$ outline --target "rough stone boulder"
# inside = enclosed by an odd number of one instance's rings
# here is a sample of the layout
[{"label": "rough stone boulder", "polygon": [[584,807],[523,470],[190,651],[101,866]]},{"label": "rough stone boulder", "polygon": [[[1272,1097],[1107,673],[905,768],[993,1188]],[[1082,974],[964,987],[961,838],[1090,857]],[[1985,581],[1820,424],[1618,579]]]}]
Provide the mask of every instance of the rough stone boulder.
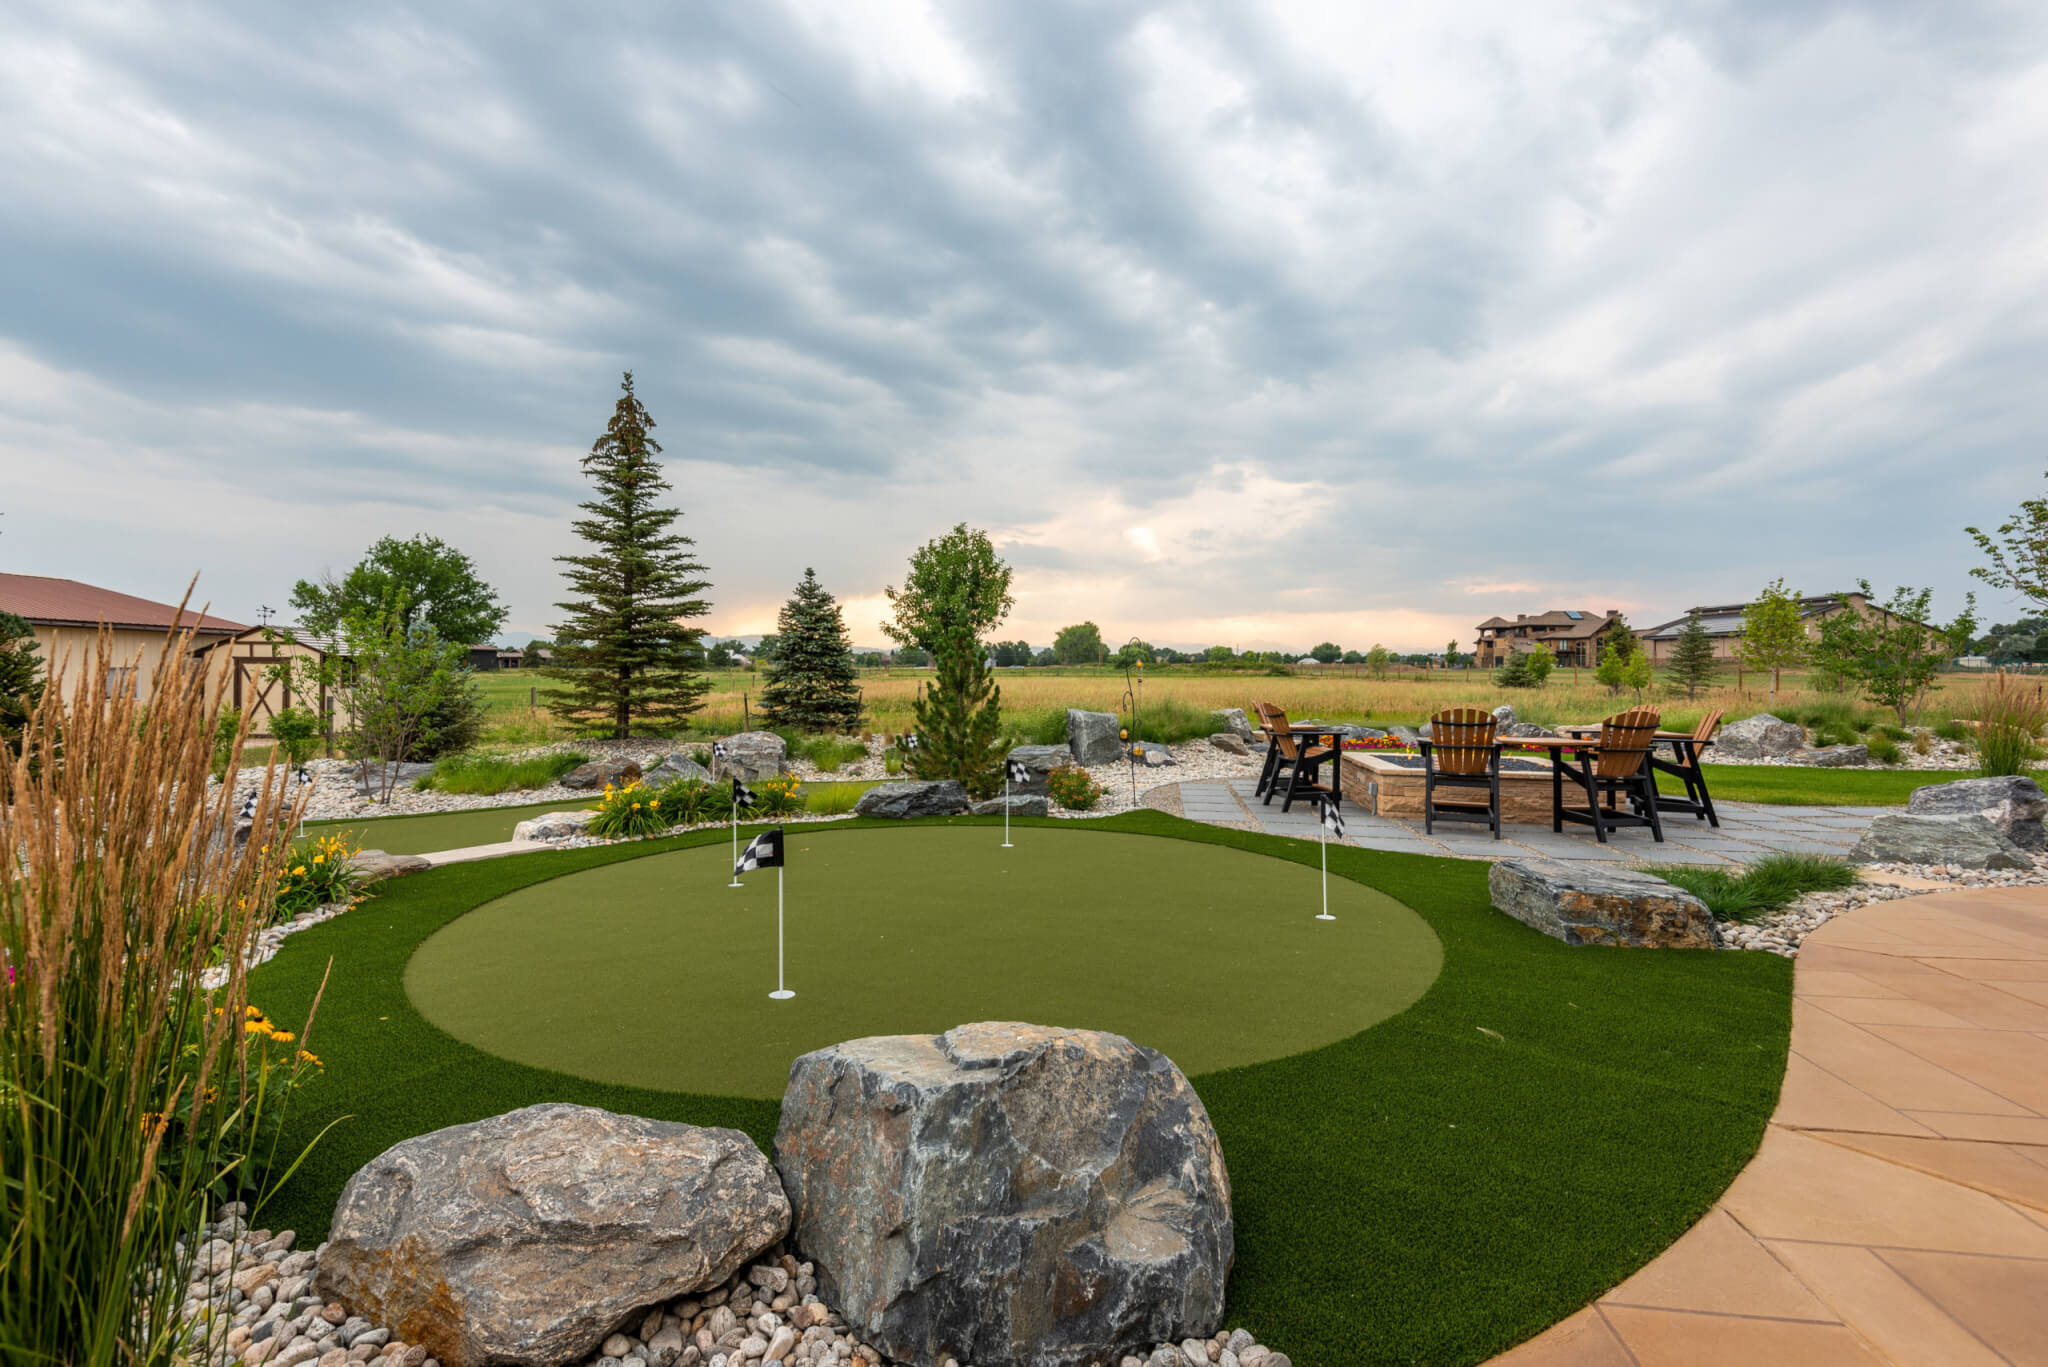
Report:
[{"label": "rough stone boulder", "polygon": [[1166,745],[1150,742],[1140,742],[1135,748],[1137,752],[1135,757],[1139,763],[1152,768],[1175,765],[1177,762],[1170,749]]},{"label": "rough stone boulder", "polygon": [[376,849],[363,849],[350,858],[349,863],[358,873],[362,882],[367,883],[423,872],[433,868],[432,862],[422,856],[414,854],[392,854]]},{"label": "rough stone boulder", "polygon": [[1116,714],[1069,709],[1067,713],[1067,742],[1075,763],[1086,766],[1115,762],[1123,758],[1122,744],[1119,737],[1120,725]]},{"label": "rough stone boulder", "polygon": [[432,773],[435,767],[434,763],[405,761],[388,764],[372,760],[349,766],[357,791],[366,796],[380,796],[387,775],[394,791],[411,786],[415,781]]},{"label": "rough stone boulder", "polygon": [[1014,792],[1007,798],[1000,796],[984,801],[975,802],[971,809],[973,816],[1004,816],[1006,808],[1010,817],[1046,817],[1050,815],[1050,799],[1044,795],[1023,794]]},{"label": "rough stone boulder", "polygon": [[1868,765],[1870,760],[1868,746],[1859,744],[1850,744],[1798,750],[1789,757],[1797,764],[1814,767],[1852,767]]},{"label": "rough stone boulder", "polygon": [[1801,726],[1764,713],[1725,725],[1717,732],[1711,758],[1756,759],[1788,756],[1805,746],[1806,738]]},{"label": "rough stone boulder", "polygon": [[1030,745],[1013,747],[1005,758],[1023,763],[1030,774],[1024,783],[1010,785],[1012,794],[1044,795],[1048,792],[1047,777],[1053,768],[1073,762],[1073,754],[1066,745]]},{"label": "rough stone boulder", "polygon": [[862,817],[898,819],[910,819],[965,814],[971,811],[972,803],[961,783],[955,780],[883,782],[865,791],[856,802],[855,815]]},{"label": "rough stone boulder", "polygon": [[1223,732],[1211,735],[1208,739],[1210,745],[1214,748],[1237,756],[1249,756],[1250,749],[1246,739],[1234,732]]},{"label": "rough stone boulder", "polygon": [[1953,865],[1967,869],[2031,869],[2035,866],[2029,855],[1982,815],[1942,815],[1882,814],[1873,820],[1848,856],[1852,864],[1899,863],[1922,865]]},{"label": "rough stone boulder", "polygon": [[708,783],[714,781],[711,772],[682,751],[675,751],[663,758],[661,762],[645,772],[643,780],[649,787],[663,787],[673,782],[684,780],[694,780]]},{"label": "rough stone boulder", "polygon": [[1223,731],[1231,733],[1248,742],[1252,739],[1253,729],[1243,709],[1232,708],[1213,710],[1212,715]]},{"label": "rough stone boulder", "polygon": [[313,1290],[426,1350],[447,1367],[556,1367],[588,1357],[615,1330],[659,1301],[718,1285],[789,1230],[790,1209],[774,1170],[752,1141],[740,1131],[650,1120],[551,1102],[401,1141],[357,1172],[342,1192]]},{"label": "rough stone boulder", "polygon": [[1693,894],[1646,873],[1584,862],[1514,857],[1494,863],[1488,877],[1493,907],[1565,943],[1641,947],[1712,948],[1721,945],[1720,932],[1707,906]]},{"label": "rough stone boulder", "polygon": [[1556,731],[1534,723],[1515,721],[1497,728],[1497,735],[1504,737],[1547,737],[1559,735]]},{"label": "rough stone boulder", "polygon": [[593,813],[586,811],[563,811],[548,813],[517,823],[511,838],[516,841],[558,842],[581,835]]},{"label": "rough stone boulder", "polygon": [[710,772],[715,780],[721,780],[736,777],[746,782],[789,773],[786,744],[781,737],[770,732],[750,731],[723,738],[726,754],[722,757],[714,755]]},{"label": "rough stone boulder", "polygon": [[1202,1103],[1171,1060],[1114,1034],[1002,1022],[959,1026],[944,1034],[859,1039],[804,1055],[792,1067],[775,1144],[776,1162],[796,1215],[795,1244],[817,1264],[821,1297],[889,1358],[918,1363],[971,1362],[977,1367],[1082,1367],[1216,1332],[1234,1251],[1229,1183],[1220,1146]]},{"label": "rough stone boulder", "polygon": [[641,778],[641,769],[637,762],[627,759],[598,759],[584,764],[572,770],[559,780],[562,786],[577,790],[593,791],[611,787],[623,788]]},{"label": "rough stone boulder", "polygon": [[2048,844],[2048,836],[2044,836],[2043,816],[2048,816],[2048,796],[2034,779],[2014,776],[1966,779],[1917,789],[1912,793],[1906,812],[1911,815],[1978,815],[1983,817],[2021,849],[2037,850]]}]

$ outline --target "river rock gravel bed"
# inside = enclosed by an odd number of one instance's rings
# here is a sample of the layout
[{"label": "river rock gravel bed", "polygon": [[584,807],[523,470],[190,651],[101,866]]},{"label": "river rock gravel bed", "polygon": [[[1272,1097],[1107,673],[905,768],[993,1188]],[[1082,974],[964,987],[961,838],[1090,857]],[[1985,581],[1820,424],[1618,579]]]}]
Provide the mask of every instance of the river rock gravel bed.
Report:
[{"label": "river rock gravel bed", "polygon": [[1805,937],[1832,919],[1866,906],[1905,897],[1974,888],[2048,885],[2048,857],[2035,854],[2033,870],[1967,870],[1951,865],[1886,864],[1865,866],[1867,880],[1845,889],[1806,894],[1785,908],[1748,922],[1720,922],[1720,929],[1726,948],[1760,950],[1795,958]]},{"label": "river rock gravel bed", "polygon": [[[429,1350],[310,1292],[324,1246],[298,1250],[293,1232],[249,1228],[246,1206],[234,1202],[206,1227],[181,1302],[181,1319],[192,1361],[223,1367],[441,1367]],[[861,1341],[842,1318],[818,1298],[814,1265],[786,1253],[760,1258],[714,1290],[690,1294],[637,1312],[603,1341],[581,1367],[881,1367],[894,1361]],[[1117,1367],[1293,1367],[1287,1354],[1272,1351],[1240,1327],[1207,1338],[1154,1346],[1146,1356],[1126,1355]],[[949,1358],[933,1367],[974,1367]]]}]

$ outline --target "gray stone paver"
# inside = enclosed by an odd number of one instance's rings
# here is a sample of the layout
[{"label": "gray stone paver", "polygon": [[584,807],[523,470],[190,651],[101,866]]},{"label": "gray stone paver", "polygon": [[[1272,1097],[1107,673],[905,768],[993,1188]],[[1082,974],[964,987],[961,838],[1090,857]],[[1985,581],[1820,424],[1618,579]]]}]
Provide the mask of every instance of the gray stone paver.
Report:
[{"label": "gray stone paver", "polygon": [[[1845,854],[1875,815],[1893,808],[1811,807],[1721,803],[1719,829],[1686,814],[1672,814],[1665,822],[1665,842],[1656,843],[1646,828],[1628,828],[1612,833],[1604,846],[1586,826],[1569,825],[1559,834],[1540,824],[1506,825],[1499,841],[1481,826],[1440,822],[1434,835],[1424,834],[1422,821],[1370,816],[1346,805],[1346,842],[1360,848],[1455,857],[1492,859],[1530,855],[1554,858],[1630,863],[1741,863],[1778,851]],[[1186,818],[1215,824],[1250,825],[1273,835],[1311,840],[1321,837],[1317,810],[1298,802],[1291,812],[1283,813],[1277,801],[1268,807],[1255,795],[1255,779],[1237,779],[1220,782],[1185,783],[1179,788]]]}]

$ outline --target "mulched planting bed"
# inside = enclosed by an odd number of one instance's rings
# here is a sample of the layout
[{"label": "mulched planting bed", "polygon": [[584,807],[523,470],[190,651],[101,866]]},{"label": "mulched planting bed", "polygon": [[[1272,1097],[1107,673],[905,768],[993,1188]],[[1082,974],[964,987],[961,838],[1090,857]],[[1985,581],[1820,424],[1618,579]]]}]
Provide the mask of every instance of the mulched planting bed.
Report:
[{"label": "mulched planting bed", "polygon": [[[1414,911],[1441,943],[1442,971],[1412,1006],[1348,1037],[1276,1059],[1191,1073],[1222,1139],[1234,1189],[1238,1244],[1227,1317],[1301,1362],[1476,1363],[1569,1314],[1655,1256],[1701,1216],[1754,1152],[1780,1088],[1789,1034],[1791,963],[1774,955],[1568,947],[1491,910],[1484,864],[1330,846],[1331,877],[1385,893]],[[288,1152],[339,1120],[260,1221],[317,1237],[353,1171],[398,1139],[548,1099],[744,1130],[768,1148],[777,1122],[776,1100],[636,1088],[505,1061],[440,1031],[417,1011],[402,981],[419,946],[476,908],[554,878],[723,843],[720,831],[663,841],[526,855],[446,868],[381,886],[374,901],[296,936],[252,978],[253,1000],[280,1021],[298,1022],[333,964],[311,1043],[327,1071],[299,1097],[284,1144]],[[1273,871],[1288,900],[1319,857],[1317,843],[1196,825],[1152,811],[1092,822],[1017,821],[1017,838],[1153,837],[1117,876],[1075,875],[1064,895],[1107,916],[1148,899],[1158,873],[1210,846],[1307,867]],[[1119,946],[1109,995],[1176,991],[1218,1017],[1273,1017],[1274,1006],[1245,997],[1288,988]],[[848,998],[847,1035],[922,1029],[914,973],[872,983],[851,972],[795,987]],[[618,1052],[751,1050],[748,1021],[711,1022],[683,1037],[653,1002],[615,1026]],[[649,956],[687,983],[698,970],[696,957],[625,938],[610,947],[620,963]],[[1016,955],[955,961],[948,972],[998,979],[1020,971]],[[959,888],[957,914],[970,919],[1000,899],[987,884]],[[1162,897],[1158,939],[1202,930]],[[700,938],[758,933],[752,912],[706,925]],[[864,829],[914,835],[897,823],[852,822],[830,828],[834,840]],[[996,831],[1001,823],[961,819],[923,825]],[[525,994],[505,993],[507,1014],[537,1009]],[[1271,893],[1244,906],[1248,919],[1270,914]],[[1046,948],[1080,932],[1052,923]],[[911,862],[892,875],[907,886],[920,876]],[[1280,907],[1306,919],[1315,906]]]}]

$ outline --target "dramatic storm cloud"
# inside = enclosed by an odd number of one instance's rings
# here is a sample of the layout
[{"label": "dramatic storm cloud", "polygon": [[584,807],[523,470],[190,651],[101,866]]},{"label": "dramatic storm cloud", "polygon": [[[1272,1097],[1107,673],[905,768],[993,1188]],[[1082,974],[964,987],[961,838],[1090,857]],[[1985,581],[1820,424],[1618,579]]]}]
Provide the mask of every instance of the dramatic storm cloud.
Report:
[{"label": "dramatic storm cloud", "polygon": [[1019,572],[1013,635],[1043,643],[1069,620],[1177,644],[1438,646],[1492,612],[1623,608],[1643,623],[1783,577],[1802,590],[1931,582],[1957,608],[1973,556],[1961,531],[2040,491],[2048,403],[2048,8],[2023,4],[1251,5],[763,3],[618,7],[96,4],[11,5],[0,31],[0,567],[174,599],[195,570],[218,613],[243,619],[387,533],[436,532],[471,552],[512,602],[514,631],[546,632],[584,451],[631,367],[715,587],[715,630],[762,631],[807,564],[846,600],[863,643],[910,548],[959,520],[990,528]]}]

